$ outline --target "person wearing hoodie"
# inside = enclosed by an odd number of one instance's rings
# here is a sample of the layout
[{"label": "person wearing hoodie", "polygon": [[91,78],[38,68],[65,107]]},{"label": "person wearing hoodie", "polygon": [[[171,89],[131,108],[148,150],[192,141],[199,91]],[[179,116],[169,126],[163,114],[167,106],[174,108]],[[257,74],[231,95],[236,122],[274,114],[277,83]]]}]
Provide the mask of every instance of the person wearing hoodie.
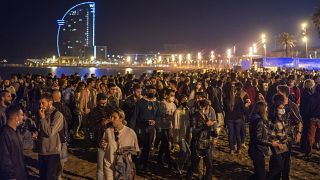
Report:
[{"label": "person wearing hoodie", "polygon": [[147,90],[146,97],[142,98],[137,102],[134,113],[129,123],[129,127],[133,127],[138,137],[139,147],[142,147],[142,150],[140,158],[140,168],[147,171],[149,155],[152,143],[154,139],[155,133],[155,126],[159,121],[161,117],[161,109],[160,104],[157,100],[156,95],[156,87],[152,85],[148,85]]}]

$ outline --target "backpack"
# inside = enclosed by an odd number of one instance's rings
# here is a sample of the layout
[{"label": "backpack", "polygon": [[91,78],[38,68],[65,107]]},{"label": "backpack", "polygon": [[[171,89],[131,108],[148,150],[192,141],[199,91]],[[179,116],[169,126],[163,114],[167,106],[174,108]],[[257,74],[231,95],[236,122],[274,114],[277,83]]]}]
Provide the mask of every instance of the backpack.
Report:
[{"label": "backpack", "polygon": [[[63,143],[69,143],[70,141],[70,136],[68,132],[68,124],[65,117],[63,115],[63,126],[62,130],[61,130],[57,133],[59,133],[60,142]],[[54,120],[54,117],[55,115],[58,111],[56,108],[51,114],[50,118],[51,124]]]}]

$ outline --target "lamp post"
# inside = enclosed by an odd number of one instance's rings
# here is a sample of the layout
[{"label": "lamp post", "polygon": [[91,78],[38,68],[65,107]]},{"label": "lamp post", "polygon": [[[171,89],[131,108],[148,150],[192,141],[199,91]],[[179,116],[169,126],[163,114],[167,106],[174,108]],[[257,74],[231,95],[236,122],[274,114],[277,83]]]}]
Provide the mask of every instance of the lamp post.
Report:
[{"label": "lamp post", "polygon": [[229,66],[231,62],[230,61],[232,56],[232,52],[231,49],[229,49],[227,50],[227,54],[228,62],[226,63],[229,63]]},{"label": "lamp post", "polygon": [[307,23],[303,23],[302,26],[302,30],[303,42],[305,42],[305,46],[306,58],[308,58],[308,44],[307,29]]},{"label": "lamp post", "polygon": [[251,47],[250,46],[249,51],[250,64],[252,64],[250,66],[254,65],[252,63],[253,49],[253,47]]},{"label": "lamp post", "polygon": [[263,34],[261,36],[262,44],[263,42],[264,53],[265,59],[266,57],[266,36],[267,35]]},{"label": "lamp post", "polygon": [[201,52],[198,52],[198,65],[199,67],[199,63],[202,59],[202,57]]},{"label": "lamp post", "polygon": [[210,60],[211,58],[211,64],[213,65],[215,57],[214,52],[215,51],[211,51]]},{"label": "lamp post", "polygon": [[191,54],[189,52],[187,55],[187,63],[189,66],[191,59]]}]

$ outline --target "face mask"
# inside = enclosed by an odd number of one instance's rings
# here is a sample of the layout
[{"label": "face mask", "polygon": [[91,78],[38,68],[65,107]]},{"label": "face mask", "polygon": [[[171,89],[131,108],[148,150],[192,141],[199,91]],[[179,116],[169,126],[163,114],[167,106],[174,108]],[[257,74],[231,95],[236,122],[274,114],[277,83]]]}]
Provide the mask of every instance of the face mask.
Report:
[{"label": "face mask", "polygon": [[149,99],[155,98],[155,93],[148,93],[147,96]]},{"label": "face mask", "polygon": [[285,113],[285,109],[278,109],[278,114],[280,115],[284,115]]},{"label": "face mask", "polygon": [[176,97],[170,97],[169,101],[172,102],[174,102],[175,98]]}]

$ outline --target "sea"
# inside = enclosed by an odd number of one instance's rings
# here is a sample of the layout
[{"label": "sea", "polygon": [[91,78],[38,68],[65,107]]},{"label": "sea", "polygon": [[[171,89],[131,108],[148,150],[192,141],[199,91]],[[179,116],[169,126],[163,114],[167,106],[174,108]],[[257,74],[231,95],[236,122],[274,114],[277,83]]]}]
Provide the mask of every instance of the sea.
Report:
[{"label": "sea", "polygon": [[156,70],[156,71],[167,72],[179,71],[179,69],[172,68],[166,67],[116,67],[108,68],[86,67],[0,67],[0,77],[3,79],[7,79],[11,77],[11,75],[16,74],[38,74],[46,76],[50,73],[51,73],[58,76],[56,77],[61,77],[62,74],[69,75],[73,75],[71,74],[79,73],[82,77],[86,74],[94,74],[98,77],[101,77],[103,75],[115,75],[119,74],[123,75],[128,73],[132,73],[136,75],[137,76],[139,76],[144,73],[151,74]]}]

